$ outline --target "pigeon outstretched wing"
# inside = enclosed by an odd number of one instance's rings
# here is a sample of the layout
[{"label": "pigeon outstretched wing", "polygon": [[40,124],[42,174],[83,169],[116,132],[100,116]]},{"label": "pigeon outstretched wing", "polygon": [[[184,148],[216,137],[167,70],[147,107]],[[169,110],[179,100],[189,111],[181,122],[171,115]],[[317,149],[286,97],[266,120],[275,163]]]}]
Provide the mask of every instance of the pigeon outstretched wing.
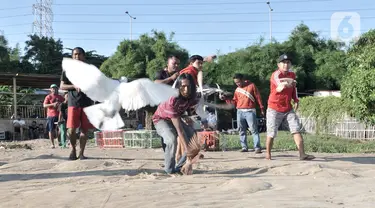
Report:
[{"label": "pigeon outstretched wing", "polygon": [[96,66],[77,60],[69,58],[63,58],[62,67],[65,72],[67,77],[72,83],[74,85],[81,89],[81,91],[87,95],[91,99],[94,101],[103,102],[107,99],[116,88],[120,85],[120,81],[109,78],[104,75]]},{"label": "pigeon outstretched wing", "polygon": [[163,102],[168,100],[171,97],[177,97],[179,94],[178,90],[168,85],[154,82],[149,79],[145,78],[141,78],[128,83],[121,83],[119,87],[119,97],[122,108],[129,111],[132,110],[137,110],[146,106],[156,106]]}]

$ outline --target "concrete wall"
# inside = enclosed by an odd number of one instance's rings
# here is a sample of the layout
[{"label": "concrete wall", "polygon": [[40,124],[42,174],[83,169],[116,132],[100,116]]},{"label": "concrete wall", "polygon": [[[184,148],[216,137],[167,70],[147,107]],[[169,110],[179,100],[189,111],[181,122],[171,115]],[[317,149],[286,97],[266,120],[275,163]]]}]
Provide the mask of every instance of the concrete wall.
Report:
[{"label": "concrete wall", "polygon": [[[8,131],[13,132],[13,120],[9,119],[0,119],[0,131]],[[26,125],[26,126],[30,126],[33,120],[37,122],[37,125],[42,124],[43,124],[44,128],[46,125],[46,119],[22,119],[25,121]]]}]

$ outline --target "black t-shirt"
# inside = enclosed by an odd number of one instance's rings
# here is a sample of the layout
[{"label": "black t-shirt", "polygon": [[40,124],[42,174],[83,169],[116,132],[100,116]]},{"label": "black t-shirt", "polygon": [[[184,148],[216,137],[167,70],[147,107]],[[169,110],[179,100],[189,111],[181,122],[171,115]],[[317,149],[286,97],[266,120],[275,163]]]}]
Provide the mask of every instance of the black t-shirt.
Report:
[{"label": "black t-shirt", "polygon": [[[68,90],[68,106],[75,107],[87,107],[92,105],[93,103],[93,102],[89,97],[88,99],[87,95],[82,92],[78,92],[74,89],[72,90]],[[72,84],[68,78],[67,79],[66,75],[64,70],[61,76],[61,81],[62,81],[66,84],[70,85]]]},{"label": "black t-shirt", "polygon": [[62,116],[62,121],[67,121],[67,111],[68,105],[65,103],[63,103],[59,105],[59,110]]},{"label": "black t-shirt", "polygon": [[[174,74],[169,74],[167,70],[163,69],[161,70],[157,72],[156,71],[155,80],[163,80],[167,78],[168,78]],[[172,86],[174,83],[174,81],[172,80],[167,83],[165,83]]]}]

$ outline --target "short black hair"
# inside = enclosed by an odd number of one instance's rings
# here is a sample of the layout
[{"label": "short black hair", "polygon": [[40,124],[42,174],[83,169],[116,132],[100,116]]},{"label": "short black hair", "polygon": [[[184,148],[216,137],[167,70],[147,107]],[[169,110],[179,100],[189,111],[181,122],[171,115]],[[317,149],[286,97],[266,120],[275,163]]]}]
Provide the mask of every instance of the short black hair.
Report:
[{"label": "short black hair", "polygon": [[72,55],[74,51],[77,50],[84,55],[85,55],[85,52],[83,48],[79,47],[75,47],[72,51]]},{"label": "short black hair", "polygon": [[244,76],[244,75],[240,73],[236,73],[235,75],[234,73],[233,79],[238,79],[243,80]]},{"label": "short black hair", "polygon": [[[182,80],[185,79],[189,80],[190,86],[190,97],[188,98],[196,98],[197,94],[197,89],[193,78],[190,74],[184,73],[182,74],[177,78],[175,88],[180,89]],[[178,96],[181,97],[181,95]]]},{"label": "short black hair", "polygon": [[167,60],[172,59],[174,58],[180,60],[178,59],[180,58],[175,55],[169,55],[167,59]]},{"label": "short black hair", "polygon": [[194,55],[189,58],[189,63],[193,63],[197,60],[203,61],[204,59],[202,56],[198,55]]}]

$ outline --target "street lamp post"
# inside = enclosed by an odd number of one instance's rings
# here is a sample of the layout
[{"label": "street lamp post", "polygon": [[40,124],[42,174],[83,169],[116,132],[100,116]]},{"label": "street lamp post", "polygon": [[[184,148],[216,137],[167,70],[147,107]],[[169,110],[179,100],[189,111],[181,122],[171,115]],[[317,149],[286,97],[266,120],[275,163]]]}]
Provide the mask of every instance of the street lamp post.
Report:
[{"label": "street lamp post", "polygon": [[271,1],[267,1],[267,4],[269,8],[269,25],[270,29],[269,27],[270,33],[270,44],[272,41],[272,14],[271,14],[273,10],[271,7],[270,2]]},{"label": "street lamp post", "polygon": [[136,17],[131,16],[128,11],[124,12],[130,17],[130,41],[132,41],[132,20],[134,19],[135,21]]}]

